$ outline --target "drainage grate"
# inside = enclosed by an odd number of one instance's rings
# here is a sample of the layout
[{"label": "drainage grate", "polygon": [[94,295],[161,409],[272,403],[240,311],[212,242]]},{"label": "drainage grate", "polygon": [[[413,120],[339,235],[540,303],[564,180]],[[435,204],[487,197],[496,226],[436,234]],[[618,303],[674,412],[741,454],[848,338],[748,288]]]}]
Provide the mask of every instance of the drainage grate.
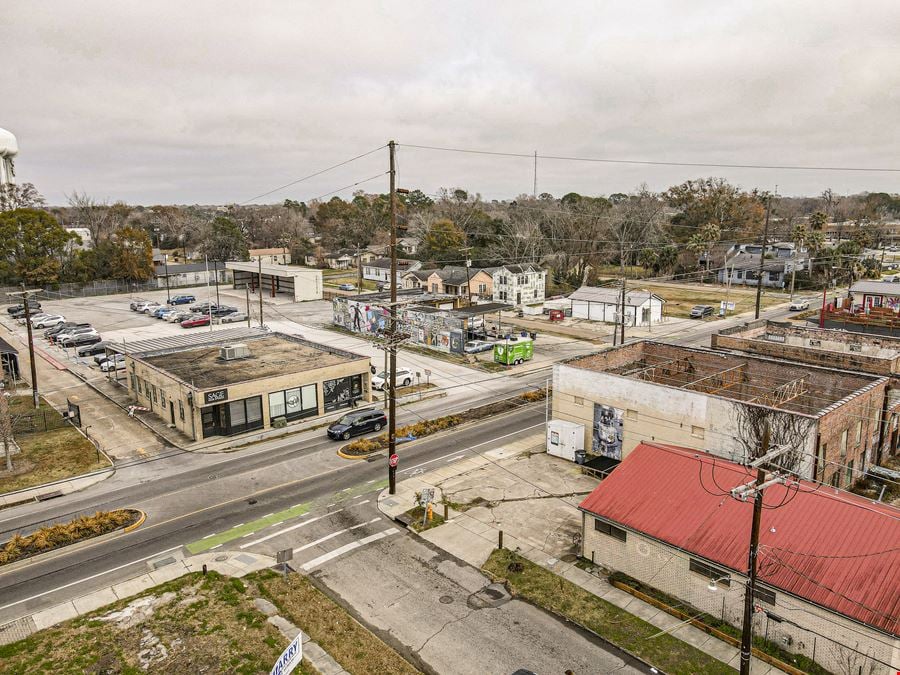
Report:
[{"label": "drainage grate", "polygon": [[219,555],[214,558],[214,561],[219,562],[223,562],[227,560],[228,560],[228,555]]},{"label": "drainage grate", "polygon": [[439,598],[439,602],[443,604],[452,604],[453,600],[453,597],[448,595],[444,595]]}]

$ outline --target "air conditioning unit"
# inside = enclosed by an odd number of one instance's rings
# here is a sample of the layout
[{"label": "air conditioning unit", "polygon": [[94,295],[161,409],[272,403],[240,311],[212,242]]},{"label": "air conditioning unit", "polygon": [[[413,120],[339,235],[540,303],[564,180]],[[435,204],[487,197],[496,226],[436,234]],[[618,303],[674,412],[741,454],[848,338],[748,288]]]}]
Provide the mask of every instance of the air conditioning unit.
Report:
[{"label": "air conditioning unit", "polygon": [[234,345],[222,346],[220,349],[220,358],[225,361],[229,361],[234,360],[248,358],[250,357],[250,350],[246,344],[236,344]]}]

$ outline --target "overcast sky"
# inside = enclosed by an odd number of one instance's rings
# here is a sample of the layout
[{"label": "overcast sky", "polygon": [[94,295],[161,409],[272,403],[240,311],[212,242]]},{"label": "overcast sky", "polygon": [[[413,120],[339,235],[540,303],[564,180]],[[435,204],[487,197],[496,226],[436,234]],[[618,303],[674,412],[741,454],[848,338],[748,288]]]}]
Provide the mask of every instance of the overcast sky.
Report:
[{"label": "overcast sky", "polygon": [[[898,168],[900,164],[900,2],[894,0],[583,2],[208,2],[190,1],[94,2],[5,2],[1,27],[0,126],[18,135],[18,178],[35,184],[55,204],[76,189],[98,198],[139,204],[239,202],[395,139],[402,143],[554,155],[689,162]],[[900,174],[610,165],[539,160],[538,192],[600,194],[632,190],[643,182],[657,190],[692,177],[720,174],[747,188],[777,189],[781,195],[817,194],[829,186],[837,192],[900,191]],[[491,198],[508,198],[532,191],[533,161],[399,148],[399,185],[431,192],[457,185]],[[260,200],[309,199],[387,170],[386,150]],[[382,176],[360,187],[384,192],[388,180]]]}]

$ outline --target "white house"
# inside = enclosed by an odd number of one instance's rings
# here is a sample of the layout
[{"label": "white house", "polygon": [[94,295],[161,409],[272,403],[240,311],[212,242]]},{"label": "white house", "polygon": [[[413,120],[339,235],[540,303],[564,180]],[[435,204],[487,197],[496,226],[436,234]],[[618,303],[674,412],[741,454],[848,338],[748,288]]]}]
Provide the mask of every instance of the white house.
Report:
[{"label": "white house", "polygon": [[416,255],[421,242],[419,238],[415,237],[401,237],[397,242],[398,250],[407,255]]},{"label": "white house", "polygon": [[[362,264],[363,279],[374,281],[380,283],[390,283],[390,274],[391,262],[390,258],[379,258]],[[395,283],[401,288],[403,284],[403,276],[409,272],[419,270],[423,264],[419,261],[406,259],[397,259],[397,270]]]},{"label": "white house", "polygon": [[517,305],[537,303],[543,302],[545,298],[547,272],[537,265],[532,263],[506,265],[496,268],[492,271],[493,285],[493,302],[505,302]]},{"label": "white house", "polygon": [[[583,286],[568,296],[571,301],[572,317],[616,324],[616,314],[622,311],[622,302],[621,289],[614,287],[593,287]],[[661,323],[664,300],[658,295],[642,290],[627,290],[625,296],[625,305],[624,312],[626,326],[646,326]]]},{"label": "white house", "polygon": [[65,227],[66,231],[78,235],[82,243],[71,241],[67,244],[67,250],[87,250],[93,248],[94,244],[90,230],[88,228],[76,227]]},{"label": "white house", "polygon": [[258,262],[261,260],[263,265],[273,265],[278,264],[287,265],[291,264],[291,255],[287,248],[264,248],[260,249],[249,249],[249,259],[253,262]]},{"label": "white house", "polygon": [[[792,242],[780,242],[766,246],[763,260],[762,285],[766,287],[784,288],[790,284],[790,279],[793,272],[799,272],[809,269],[810,258],[806,248],[797,249]],[[742,244],[733,246],[726,258],[723,268],[719,269],[717,276],[719,283],[726,283],[730,280],[732,284],[756,286],[759,274],[760,254],[763,249],[761,244]]]}]

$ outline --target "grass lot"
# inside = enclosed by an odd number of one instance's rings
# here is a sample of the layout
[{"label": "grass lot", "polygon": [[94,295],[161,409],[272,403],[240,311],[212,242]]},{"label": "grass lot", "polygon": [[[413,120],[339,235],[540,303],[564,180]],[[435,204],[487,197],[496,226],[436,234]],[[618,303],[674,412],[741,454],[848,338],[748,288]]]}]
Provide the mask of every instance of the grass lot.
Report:
[{"label": "grass lot", "polygon": [[355,675],[413,675],[419,671],[354,619],[342,608],[316,588],[307,577],[295,574],[289,575],[286,581],[274,571],[263,571],[257,576],[262,590],[271,602],[278,607],[282,615],[303,630],[349,672]]},{"label": "grass lot", "polygon": [[614,644],[629,651],[668,673],[675,675],[687,675],[695,673],[717,674],[735,673],[733,669],[696,648],[666,633],[660,635],[658,628],[596,596],[563,578],[505,549],[494,551],[482,568],[495,577],[507,580],[511,591],[518,596],[567,618],[590,629]]},{"label": "grass lot", "polygon": [[[40,431],[33,433],[16,433],[15,429],[31,429],[27,417],[35,415],[42,419],[45,413],[52,426],[61,421],[62,416],[42,399],[40,408],[36,411],[31,407],[31,396],[10,398],[10,410],[13,421],[15,438],[22,452],[13,456],[14,468],[12,474],[0,469],[0,493],[21,489],[85,473],[109,465],[103,457],[99,456],[95,446],[76,429],[68,425],[48,431]],[[6,469],[4,461],[0,459],[0,468]]]},{"label": "grass lot", "polygon": [[[252,588],[253,581],[233,579],[212,572],[205,576],[192,574],[154,588],[136,597],[155,600],[153,609],[135,613],[132,619],[115,620],[109,615],[135,602],[135,598],[120,601],[90,614],[39,632],[21,641],[0,647],[0,662],[7,673],[201,673],[257,673],[269,671],[288,642],[253,605],[253,598],[261,595]],[[312,675],[313,671],[304,665],[297,672]]]},{"label": "grass lot", "polygon": [[[225,577],[214,572],[188,575],[150,590],[0,648],[0,662],[4,673],[158,673],[162,674],[215,673],[257,674],[269,672],[288,642],[253,605],[254,598],[267,598],[279,608],[279,613],[306,632],[348,671],[357,674],[416,674],[417,670],[310,583],[309,579],[292,573],[286,583],[277,572],[267,570],[239,579]],[[316,671],[304,661],[296,673],[315,675]],[[114,615],[130,605],[133,612]]]},{"label": "grass lot", "polygon": [[[726,289],[720,286],[693,284],[689,286],[683,286],[676,284],[646,284],[635,282],[628,287],[649,290],[666,300],[664,311],[667,316],[682,318],[688,317],[692,306],[700,304],[710,305],[714,308],[713,319],[717,318],[720,304],[726,297]],[[753,310],[755,306],[756,290],[752,289],[737,288],[733,286],[728,293],[728,302],[735,302],[735,310],[728,314],[736,314]],[[770,290],[763,289],[761,304],[762,309],[787,302],[789,298],[786,294],[776,293]]]}]

